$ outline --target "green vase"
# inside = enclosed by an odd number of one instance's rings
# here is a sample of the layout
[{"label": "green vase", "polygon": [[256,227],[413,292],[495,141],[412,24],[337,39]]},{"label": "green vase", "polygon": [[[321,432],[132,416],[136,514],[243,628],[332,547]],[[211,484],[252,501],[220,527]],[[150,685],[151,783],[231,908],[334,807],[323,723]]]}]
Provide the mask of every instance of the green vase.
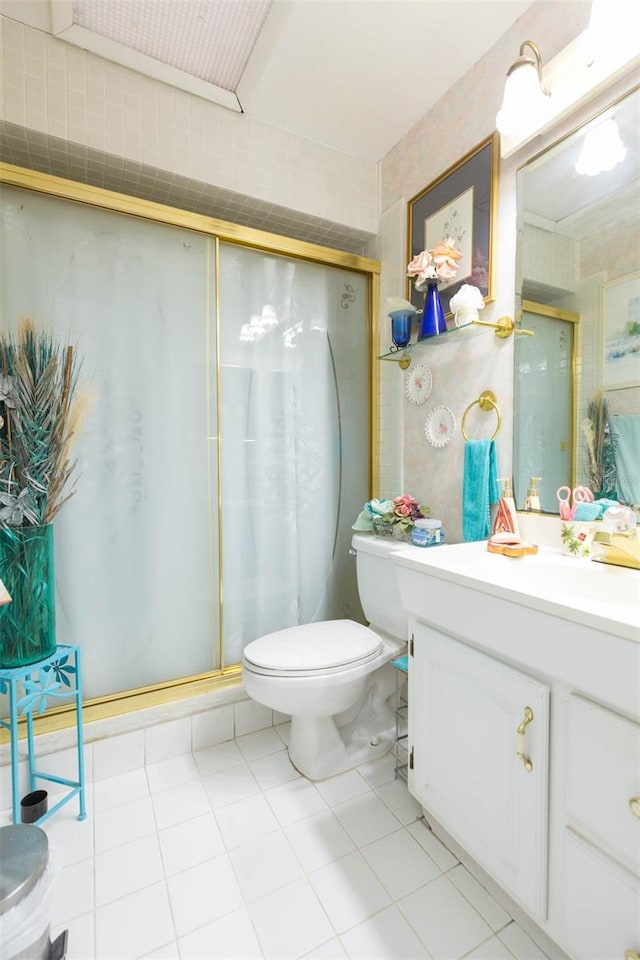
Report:
[{"label": "green vase", "polygon": [[0,668],[7,669],[34,663],[53,654],[56,648],[55,625],[55,592],[53,526],[49,525],[0,528],[0,576],[12,598],[11,602],[0,607]]}]

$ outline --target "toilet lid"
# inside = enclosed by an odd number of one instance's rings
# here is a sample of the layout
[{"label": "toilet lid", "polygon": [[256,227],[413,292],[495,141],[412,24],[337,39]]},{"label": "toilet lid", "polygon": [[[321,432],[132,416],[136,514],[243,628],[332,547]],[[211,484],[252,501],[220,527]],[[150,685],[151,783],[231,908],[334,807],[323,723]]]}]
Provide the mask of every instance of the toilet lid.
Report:
[{"label": "toilet lid", "polygon": [[257,667],[282,673],[306,671],[321,671],[351,664],[374,657],[382,650],[383,644],[381,638],[368,628],[351,620],[337,620],[307,624],[289,628],[263,636],[248,644],[244,651],[244,659]]}]

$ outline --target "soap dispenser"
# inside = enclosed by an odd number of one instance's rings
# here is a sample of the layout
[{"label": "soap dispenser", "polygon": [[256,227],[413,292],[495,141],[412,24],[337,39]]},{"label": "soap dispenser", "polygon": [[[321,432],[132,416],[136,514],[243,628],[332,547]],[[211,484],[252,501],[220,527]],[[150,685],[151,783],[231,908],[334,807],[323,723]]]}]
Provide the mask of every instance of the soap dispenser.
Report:
[{"label": "soap dispenser", "polygon": [[540,512],[541,509],[539,495],[536,484],[542,478],[538,477],[530,477],[530,484],[524,507],[525,511],[534,512]]},{"label": "soap dispenser", "polygon": [[513,491],[511,477],[505,478],[505,484],[503,498],[510,515],[513,529],[513,532],[517,535],[519,535],[519,530],[518,526],[517,513]]}]

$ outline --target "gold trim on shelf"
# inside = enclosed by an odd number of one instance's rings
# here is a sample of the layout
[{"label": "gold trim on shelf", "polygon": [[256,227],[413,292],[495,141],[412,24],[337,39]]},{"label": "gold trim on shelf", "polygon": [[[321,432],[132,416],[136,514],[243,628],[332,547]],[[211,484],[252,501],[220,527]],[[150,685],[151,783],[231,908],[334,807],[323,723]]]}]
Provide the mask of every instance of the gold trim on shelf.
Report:
[{"label": "gold trim on shelf", "polygon": [[495,410],[497,417],[497,426],[491,438],[494,441],[501,429],[502,425],[502,416],[495,395],[490,389],[482,392],[479,398],[471,402],[466,408],[463,414],[461,425],[461,433],[466,442],[469,438],[466,433],[465,424],[467,416],[474,406],[478,405],[481,409],[486,411]]}]

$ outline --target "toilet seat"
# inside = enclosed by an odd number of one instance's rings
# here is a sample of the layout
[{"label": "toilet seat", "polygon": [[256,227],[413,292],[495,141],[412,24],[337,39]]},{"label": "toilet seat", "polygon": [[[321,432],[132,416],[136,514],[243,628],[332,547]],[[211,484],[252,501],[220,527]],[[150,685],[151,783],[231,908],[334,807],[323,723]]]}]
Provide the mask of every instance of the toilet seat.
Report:
[{"label": "toilet seat", "polygon": [[350,620],[337,620],[313,623],[292,627],[266,635],[248,644],[243,653],[244,664],[249,670],[263,675],[300,676],[329,675],[356,665],[363,665],[378,658],[384,646],[381,638],[369,628]]}]

